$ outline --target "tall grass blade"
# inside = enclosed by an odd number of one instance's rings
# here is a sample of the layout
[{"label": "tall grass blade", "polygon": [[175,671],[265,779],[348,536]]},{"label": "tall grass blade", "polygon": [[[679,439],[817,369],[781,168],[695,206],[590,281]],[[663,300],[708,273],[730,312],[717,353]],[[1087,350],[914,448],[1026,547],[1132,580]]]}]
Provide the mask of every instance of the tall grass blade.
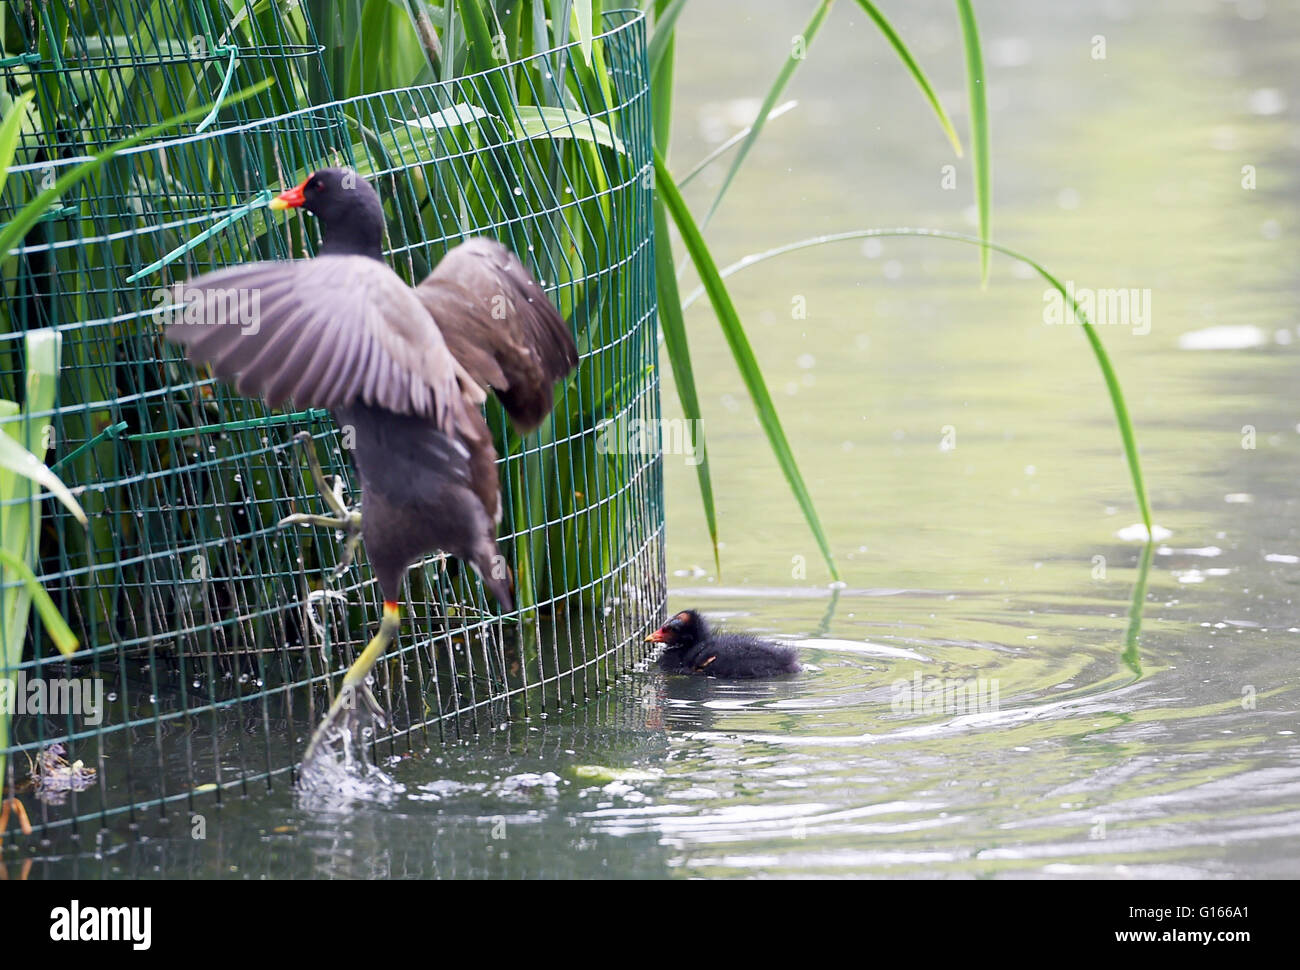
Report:
[{"label": "tall grass blade", "polygon": [[52,493],[74,516],[84,526],[88,526],[88,520],[80,504],[59,477],[39,458],[8,434],[0,434],[0,471],[20,476],[38,484]]},{"label": "tall grass blade", "polygon": [[762,131],[769,116],[799,65],[805,58],[832,5],[835,0],[821,0],[803,31],[796,39],[799,43],[788,56],[764,99],[750,130],[733,159],[714,199],[700,225],[707,226],[740,168]]},{"label": "tall grass blade", "polygon": [[833,578],[838,581],[839,576],[825,533],[790,446],[739,317],[701,233],[672,179],[660,153],[655,150],[656,191],[677,227],[697,272],[702,280],[722,329],[778,463],[790,486]]},{"label": "tall grass blade", "polygon": [[585,62],[591,65],[593,42],[593,23],[592,0],[573,0],[573,12],[579,44]]},{"label": "tall grass blade", "polygon": [[79,641],[59,611],[57,606],[41,584],[28,564],[6,549],[0,547],[0,562],[6,570],[12,571],[22,582],[26,592],[41,618],[41,621],[55,646],[66,657],[75,653],[79,645]]},{"label": "tall grass blade", "polygon": [[[744,140],[752,130],[752,126],[748,126],[725,141],[703,158],[683,176],[679,178],[677,183],[679,188],[684,188],[709,165]],[[797,100],[790,100],[772,110],[767,116],[766,121],[770,122],[780,117],[798,105]]]},{"label": "tall grass blade", "polygon": [[1126,666],[1138,677],[1142,676],[1140,652],[1140,635],[1146,599],[1146,591],[1155,542],[1149,539],[1141,553],[1128,615],[1129,623],[1126,631],[1125,646],[1122,659]]},{"label": "tall grass blade", "polygon": [[591,142],[627,155],[626,145],[610,129],[607,123],[587,115],[561,108],[527,105],[519,105],[516,110],[518,123],[524,138],[562,139],[571,138]]},{"label": "tall grass blade", "polygon": [[[35,604],[47,631],[58,650],[66,656],[77,650],[77,641],[31,568],[37,560],[42,506],[29,481],[60,489],[81,523],[86,524],[84,512],[42,460],[48,447],[45,419],[57,400],[62,336],[57,330],[43,329],[28,332],[24,338],[26,369],[23,411],[15,401],[0,400],[0,417],[7,419],[0,428],[0,689],[12,692],[17,667],[22,658],[31,604]],[[10,708],[0,702],[0,789],[5,777],[6,758],[3,753],[9,743]]]},{"label": "tall grass blade", "polygon": [[[661,152],[667,154],[671,131],[675,50],[675,29],[665,32],[656,64],[652,65],[650,70],[653,143]],[[657,23],[667,16],[671,0],[655,0],[654,5]],[[659,36],[657,28],[655,36]]]},{"label": "tall grass blade", "polygon": [[981,285],[987,286],[990,255],[988,244],[990,238],[991,198],[989,131],[986,92],[986,81],[977,26],[971,0],[956,0],[962,29],[968,78],[973,171],[980,235],[985,244],[981,252]]},{"label": "tall grass blade", "polygon": [[22,126],[26,119],[29,106],[34,96],[30,92],[19,97],[11,106],[0,125],[0,190],[2,190],[7,179],[9,169],[17,148]]},{"label": "tall grass blade", "polygon": [[650,40],[648,50],[648,64],[652,75],[656,72],[669,50],[673,39],[676,21],[684,9],[688,0],[674,0],[656,17],[653,34]]},{"label": "tall grass blade", "polygon": [[468,66],[475,72],[488,72],[487,80],[493,95],[497,112],[505,112],[517,102],[509,85],[500,72],[491,70],[499,65],[494,40],[483,11],[482,0],[456,0],[456,5],[465,28],[468,45]]},{"label": "tall grass blade", "polygon": [[868,0],[857,0],[858,4],[873,21],[900,58],[934,111],[957,156],[962,157],[963,151],[959,138],[948,116],[926,76],[911,54],[901,38],[876,6]]},{"label": "tall grass blade", "polygon": [[703,429],[702,418],[694,377],[685,324],[669,240],[667,216],[662,199],[656,199],[654,208],[656,272],[660,324],[682,410],[694,438],[695,454],[702,460],[695,466],[717,572],[721,574],[716,511],[713,490]]}]

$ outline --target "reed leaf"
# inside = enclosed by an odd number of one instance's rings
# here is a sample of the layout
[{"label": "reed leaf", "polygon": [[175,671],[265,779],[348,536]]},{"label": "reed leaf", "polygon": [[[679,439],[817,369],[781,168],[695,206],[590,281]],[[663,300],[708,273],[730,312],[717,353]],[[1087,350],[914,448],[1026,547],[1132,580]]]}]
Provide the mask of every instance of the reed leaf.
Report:
[{"label": "reed leaf", "polygon": [[963,150],[957,133],[925,74],[915,60],[901,38],[877,7],[868,0],[855,0],[882,33],[900,58],[934,111],[957,156],[963,156]]},{"label": "reed leaf", "polygon": [[[773,112],[776,103],[806,54],[829,12],[834,0],[821,0],[800,37],[803,45],[802,57],[792,51],[779,72],[764,100],[753,125],[749,128],[701,225],[707,226],[720,204],[727,190],[768,120],[776,116]],[[855,0],[875,24],[899,57],[935,113],[944,132],[959,157],[963,155],[960,139],[927,77],[897,32],[875,5],[867,0]],[[978,46],[978,37],[973,41]]]},{"label": "reed leaf", "polygon": [[[44,420],[56,403],[62,339],[60,333],[51,329],[29,331],[24,338],[26,373],[23,411],[14,401],[0,400],[0,415],[6,419],[0,430],[0,689],[12,690],[16,669],[22,657],[31,604],[35,604],[53,643],[66,657],[77,650],[77,641],[31,568],[38,558],[41,512],[40,498],[31,489],[32,480],[53,490],[85,526],[85,514],[56,475],[42,461],[48,443]],[[7,705],[0,704],[0,789],[4,780],[11,711]]]},{"label": "reed leaf", "polygon": [[587,64],[592,64],[593,38],[593,21],[592,0],[573,0],[572,7],[576,32],[583,57]]},{"label": "reed leaf", "polygon": [[26,593],[35,607],[48,634],[58,650],[66,657],[75,653],[79,645],[78,639],[69,626],[51,597],[41,584],[28,564],[6,549],[0,546],[0,561],[6,569],[12,571],[22,582]]},{"label": "reed leaf", "polygon": [[1148,539],[1139,558],[1138,569],[1130,604],[1125,640],[1125,648],[1121,659],[1136,677],[1140,678],[1142,674],[1140,651],[1140,637],[1146,598],[1148,578],[1155,546],[1155,542]]},{"label": "reed leaf", "polygon": [[731,163],[715,197],[701,223],[701,228],[707,225],[719,206],[729,187],[762,131],[769,116],[799,65],[804,59],[831,8],[834,0],[821,0],[799,38],[802,42],[802,56],[794,50],[788,55],[763,101],[754,122]]},{"label": "reed leaf", "polygon": [[648,49],[648,60],[651,76],[656,73],[671,48],[676,21],[684,9],[688,0],[672,0],[656,18]]},{"label": "reed leaf", "polygon": [[12,163],[17,147],[23,123],[26,119],[29,107],[34,95],[29,92],[19,97],[6,113],[0,127],[0,190],[2,190],[7,179],[9,167]]},{"label": "reed leaf", "polygon": [[[675,51],[675,30],[668,30],[661,44],[657,62],[650,70],[650,81],[653,143],[665,154],[668,150],[671,132]],[[671,0],[655,0],[656,24],[667,17]]]},{"label": "reed leaf", "polygon": [[839,576],[823,527],[796,461],[742,324],[702,235],[672,179],[660,153],[655,150],[656,191],[681,234],[684,244],[708,294],[725,337],[740,371],[772,450],[816,541],[832,577],[838,582]]},{"label": "reed leaf", "polygon": [[8,435],[0,435],[0,472],[21,476],[49,490],[73,515],[84,526],[88,525],[88,520],[80,504],[59,477],[41,460]]},{"label": "reed leaf", "polygon": [[977,24],[970,0],[956,0],[962,30],[968,78],[973,171],[980,235],[985,245],[981,249],[981,285],[987,286],[990,255],[988,243],[990,238],[991,200],[989,133],[985,77]]},{"label": "reed leaf", "polygon": [[721,573],[716,510],[700,408],[677,281],[669,239],[667,217],[663,201],[657,198],[654,205],[656,273],[660,325],[672,369],[673,377],[684,414],[694,439],[695,453],[701,459],[695,467],[717,572]]}]

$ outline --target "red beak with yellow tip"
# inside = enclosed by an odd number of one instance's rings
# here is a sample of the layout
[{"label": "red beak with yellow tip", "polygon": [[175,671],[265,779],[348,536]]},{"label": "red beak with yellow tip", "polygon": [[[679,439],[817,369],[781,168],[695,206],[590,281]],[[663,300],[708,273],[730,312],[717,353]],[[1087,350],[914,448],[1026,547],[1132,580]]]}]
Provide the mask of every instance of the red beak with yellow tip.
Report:
[{"label": "red beak with yellow tip", "polygon": [[644,642],[649,643],[662,643],[667,642],[668,638],[665,629],[661,627],[657,630],[646,637]]},{"label": "red beak with yellow tip", "polygon": [[304,194],[305,187],[310,178],[295,187],[284,191],[268,203],[268,208],[277,211],[302,207],[305,201]]}]

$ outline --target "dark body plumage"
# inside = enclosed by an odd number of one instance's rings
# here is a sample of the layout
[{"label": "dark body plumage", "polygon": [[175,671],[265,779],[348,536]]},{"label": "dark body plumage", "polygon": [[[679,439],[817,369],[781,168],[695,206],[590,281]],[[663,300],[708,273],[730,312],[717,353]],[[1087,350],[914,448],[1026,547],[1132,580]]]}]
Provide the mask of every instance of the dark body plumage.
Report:
[{"label": "dark body plumage", "polygon": [[[364,498],[362,532],[373,571],[386,598],[393,599],[408,565],[437,549],[474,564],[496,599],[508,608],[512,601],[509,577],[498,565],[494,570],[496,520],[488,513],[481,495],[476,494],[466,447],[455,438],[418,418],[395,414],[372,406],[357,404],[334,411],[339,428],[354,428],[356,444],[354,458]],[[495,487],[495,472],[489,439],[486,471]]]},{"label": "dark body plumage", "polygon": [[749,679],[773,677],[798,672],[802,669],[795,649],[777,644],[746,634],[711,632],[703,617],[693,609],[676,615],[648,638],[649,642],[664,643],[666,648],[658,660],[660,668],[669,673],[705,675],[728,679]]},{"label": "dark body plumage", "polygon": [[[206,274],[187,283],[185,313],[164,332],[244,395],[261,397],[274,408],[291,399],[299,407],[330,408],[341,431],[352,430],[353,456],[363,490],[362,535],[385,601],[397,601],[404,569],[430,553],[444,551],[473,564],[502,606],[512,606],[511,580],[494,540],[501,507],[492,436],[479,408],[489,387],[498,395],[521,434],[535,429],[551,411],[555,384],[577,364],[577,350],[566,323],[516,256],[493,239],[475,238],[453,247],[419,286],[409,287],[382,259],[384,212],[376,191],[355,172],[325,168],[279,198],[276,208],[303,207],[321,221],[324,240],[317,258],[302,261],[250,263]],[[255,300],[255,327],[233,317],[237,300]]]}]

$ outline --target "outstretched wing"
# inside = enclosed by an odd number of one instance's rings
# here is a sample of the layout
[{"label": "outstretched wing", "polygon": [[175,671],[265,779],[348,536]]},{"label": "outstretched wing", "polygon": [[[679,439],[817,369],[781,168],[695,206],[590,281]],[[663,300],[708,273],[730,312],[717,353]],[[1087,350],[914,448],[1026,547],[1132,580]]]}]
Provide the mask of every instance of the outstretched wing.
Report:
[{"label": "outstretched wing", "polygon": [[512,252],[494,240],[478,237],[451,249],[427,278],[415,290],[415,294],[435,320],[452,354],[469,375],[481,384],[492,387],[518,430],[524,433],[535,429],[552,409],[554,398],[553,383],[567,376],[578,363],[577,350],[567,324],[547,298],[542,288]]},{"label": "outstretched wing", "polygon": [[460,370],[433,319],[413,291],[386,264],[361,256],[322,256],[306,261],[253,263],[201,275],[184,284],[163,336],[185,346],[190,360],[208,363],[217,376],[230,382],[245,396],[259,396],[275,408],[291,397],[298,405],[332,409],[359,402],[426,419],[449,430],[460,407]]}]

